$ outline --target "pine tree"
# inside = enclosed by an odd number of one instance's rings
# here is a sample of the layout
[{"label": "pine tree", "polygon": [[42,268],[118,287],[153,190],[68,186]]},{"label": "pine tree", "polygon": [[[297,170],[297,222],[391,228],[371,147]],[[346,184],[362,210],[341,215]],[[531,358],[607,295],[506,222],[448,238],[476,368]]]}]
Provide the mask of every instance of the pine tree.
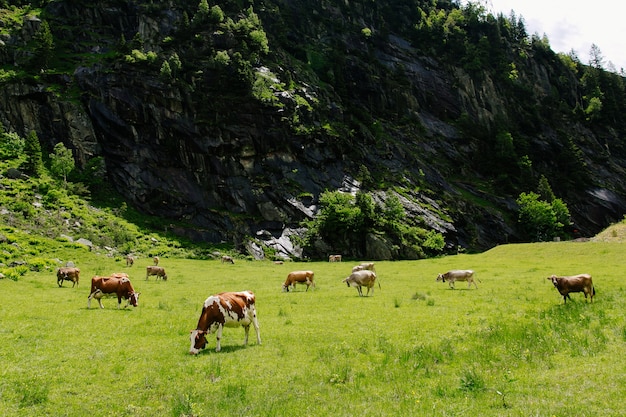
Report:
[{"label": "pine tree", "polygon": [[26,160],[23,166],[24,170],[29,174],[38,177],[43,173],[42,150],[36,131],[31,130],[26,138],[24,149],[26,156]]}]

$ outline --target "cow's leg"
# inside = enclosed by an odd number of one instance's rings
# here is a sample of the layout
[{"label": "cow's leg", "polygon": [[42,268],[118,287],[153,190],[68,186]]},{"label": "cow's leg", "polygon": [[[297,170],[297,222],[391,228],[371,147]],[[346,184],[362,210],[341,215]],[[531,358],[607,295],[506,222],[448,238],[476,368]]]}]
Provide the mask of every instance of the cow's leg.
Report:
[{"label": "cow's leg", "polygon": [[216,352],[219,352],[221,349],[221,341],[223,326],[222,324],[219,324],[216,333]]},{"label": "cow's leg", "polygon": [[249,333],[250,325],[248,325],[250,324],[242,326],[244,327],[245,334],[244,341],[244,346],[247,346],[248,342]]},{"label": "cow's leg", "polygon": [[102,303],[101,298],[98,298],[98,302],[101,309],[104,309],[104,307]]},{"label": "cow's leg", "polygon": [[257,340],[257,344],[261,345],[260,331],[258,322],[256,314],[256,311],[254,311],[252,321],[252,323],[255,329]]},{"label": "cow's leg", "polygon": [[361,286],[357,286],[357,289],[359,296],[363,297],[361,296],[363,296]]},{"label": "cow's leg", "polygon": [[90,307],[91,299],[93,298],[93,294],[95,293],[91,293],[88,297],[88,310]]}]

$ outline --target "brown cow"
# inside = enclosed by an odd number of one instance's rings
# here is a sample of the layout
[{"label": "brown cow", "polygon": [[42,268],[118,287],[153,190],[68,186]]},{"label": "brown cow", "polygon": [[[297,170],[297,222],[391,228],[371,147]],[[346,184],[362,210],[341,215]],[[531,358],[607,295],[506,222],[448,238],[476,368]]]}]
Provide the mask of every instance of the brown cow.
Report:
[{"label": "brown cow", "polygon": [[158,256],[154,256],[153,259],[154,265],[157,266],[160,260]]},{"label": "brown cow", "polygon": [[163,267],[155,266],[147,266],[146,271],[146,280],[148,280],[149,276],[154,275],[156,275],[156,281],[160,278],[164,280],[167,280],[167,275],[164,268]]},{"label": "brown cow", "polygon": [[231,256],[225,255],[221,257],[221,263],[229,263],[234,264],[234,260]]},{"label": "brown cow", "polygon": [[283,292],[289,292],[289,288],[293,287],[294,292],[295,290],[296,284],[304,284],[307,286],[306,291],[308,291],[310,285],[315,289],[314,276],[314,271],[294,271],[289,273],[286,280],[282,286]]},{"label": "brown cow", "polygon": [[577,292],[583,292],[586,300],[589,294],[590,302],[593,302],[593,297],[595,294],[595,288],[593,284],[591,275],[587,274],[578,274],[580,275],[557,277],[555,274],[547,278],[547,279],[552,281],[553,285],[563,297],[565,305],[568,298],[571,300],[570,293]]},{"label": "brown cow", "polygon": [[210,296],[205,300],[199,320],[196,329],[191,331],[190,342],[191,340],[190,354],[197,355],[201,349],[206,347],[207,342],[206,335],[216,332],[216,352],[221,351],[221,339],[223,327],[234,327],[243,326],[245,331],[244,345],[247,345],[250,323],[254,326],[257,338],[257,343],[261,344],[258,320],[257,319],[254,293],[250,291],[244,291],[240,292],[225,292]]},{"label": "brown cow", "polygon": [[[363,296],[361,287],[363,286],[367,288],[367,295],[369,295],[370,287],[372,290],[372,295],[374,292],[374,285],[377,277],[374,271],[366,270],[362,270],[360,271],[356,271],[342,281],[342,282],[346,283],[348,287],[356,287],[358,292],[359,296]],[[380,290],[380,283],[378,283],[379,287]]]},{"label": "brown cow", "polygon": [[130,254],[126,256],[126,266],[133,266],[134,262],[134,257]]},{"label": "brown cow", "polygon": [[62,286],[64,280],[72,281],[73,283],[72,288],[74,285],[78,286],[79,280],[80,269],[75,267],[60,267],[57,271],[57,283],[59,287],[63,287]]},{"label": "brown cow", "polygon": [[140,293],[136,292],[127,276],[123,277],[112,276],[108,277],[93,276],[91,283],[91,291],[88,297],[88,308],[90,308],[91,299],[95,298],[99,301],[100,308],[104,308],[101,301],[101,298],[108,295],[115,295],[118,299],[118,310],[121,306],[121,302],[122,298],[127,299],[127,303],[124,308],[131,304],[135,307],[137,307]]}]

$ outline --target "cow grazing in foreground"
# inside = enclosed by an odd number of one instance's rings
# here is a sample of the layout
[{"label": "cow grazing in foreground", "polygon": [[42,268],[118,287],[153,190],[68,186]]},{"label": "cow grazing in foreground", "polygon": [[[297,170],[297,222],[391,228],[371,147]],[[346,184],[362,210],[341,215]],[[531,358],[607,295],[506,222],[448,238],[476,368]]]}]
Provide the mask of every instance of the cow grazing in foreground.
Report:
[{"label": "cow grazing in foreground", "polygon": [[234,264],[234,260],[231,256],[224,255],[221,259],[221,263],[229,263]]},{"label": "cow grazing in foreground", "polygon": [[314,271],[293,271],[288,274],[286,280],[282,286],[283,292],[289,292],[289,288],[292,287],[295,292],[296,284],[303,284],[307,286],[306,291],[308,291],[310,285],[315,289],[314,276]]},{"label": "cow grazing in foreground", "polygon": [[234,327],[243,326],[245,331],[244,345],[247,345],[249,333],[250,323],[254,326],[257,338],[257,344],[261,344],[259,326],[257,318],[254,293],[250,291],[244,291],[240,292],[225,292],[210,296],[205,300],[199,320],[196,329],[191,331],[190,342],[191,340],[190,354],[197,355],[201,349],[206,347],[207,342],[206,335],[216,332],[216,352],[221,351],[221,340],[223,327]]},{"label": "cow grazing in foreground", "polygon": [[133,266],[134,262],[134,257],[131,255],[127,255],[126,258],[126,266]]},{"label": "cow grazing in foreground", "polygon": [[593,284],[591,275],[587,274],[578,274],[580,275],[557,277],[555,274],[547,278],[547,279],[552,281],[553,285],[559,292],[563,296],[564,304],[571,298],[568,294],[575,292],[583,292],[586,300],[589,294],[590,301],[593,302],[593,297],[595,294],[595,288]]},{"label": "cow grazing in foreground", "polygon": [[375,267],[374,263],[363,263],[361,264],[356,266],[352,268],[352,272],[354,272],[364,270],[369,270],[375,272]]},{"label": "cow grazing in foreground", "polygon": [[455,285],[454,285],[456,281],[467,281],[469,289],[473,283],[477,290],[478,288],[474,276],[474,271],[470,270],[451,270],[445,273],[439,274],[436,281],[448,282],[451,289],[455,289]]},{"label": "cow grazing in foreground", "polygon": [[158,266],[160,260],[158,256],[154,256],[153,258],[153,262],[155,266]]},{"label": "cow grazing in foreground", "polygon": [[336,255],[329,255],[329,262],[342,262],[342,255],[338,254]]},{"label": "cow grazing in foreground", "polygon": [[[359,296],[363,296],[361,287],[367,287],[367,292],[366,296],[369,295],[370,289],[371,288],[373,296],[374,290],[374,286],[377,277],[375,272],[368,270],[359,270],[361,271],[356,271],[342,281],[342,282],[346,283],[348,287],[356,287],[358,292]],[[378,284],[380,290],[380,282]]]},{"label": "cow grazing in foreground", "polygon": [[62,267],[57,270],[57,283],[59,287],[63,287],[62,286],[64,280],[71,281],[73,282],[72,288],[74,285],[78,286],[79,280],[80,269],[75,267]]},{"label": "cow grazing in foreground", "polygon": [[100,308],[104,308],[101,301],[102,297],[109,295],[113,296],[117,296],[118,302],[118,310],[121,306],[121,302],[122,298],[127,299],[127,303],[124,308],[131,304],[135,307],[137,307],[140,293],[136,292],[127,276],[123,277],[113,276],[107,277],[93,276],[91,283],[91,291],[88,297],[88,308],[90,308],[91,298],[97,298]]},{"label": "cow grazing in foreground", "polygon": [[166,281],[168,277],[163,267],[155,266],[147,266],[146,271],[146,280],[148,280],[149,276],[154,275],[156,275],[156,281],[160,278]]}]

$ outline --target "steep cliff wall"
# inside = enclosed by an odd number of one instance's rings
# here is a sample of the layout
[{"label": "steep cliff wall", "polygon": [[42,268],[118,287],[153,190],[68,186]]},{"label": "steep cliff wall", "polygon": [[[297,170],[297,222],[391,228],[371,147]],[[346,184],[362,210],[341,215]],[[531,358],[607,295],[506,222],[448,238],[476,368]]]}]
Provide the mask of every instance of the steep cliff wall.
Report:
[{"label": "steep cliff wall", "polygon": [[[538,112],[559,75],[553,63],[532,59],[521,74],[535,90],[525,104],[510,99],[505,88],[487,72],[472,75],[460,68],[427,56],[408,40],[405,26],[413,17],[391,14],[383,1],[372,9],[360,3],[339,7],[332,2],[284,1],[254,7],[269,41],[269,53],[253,50],[251,38],[240,39],[240,28],[229,32],[209,20],[194,24],[195,5],[165,3],[152,7],[134,2],[56,2],[50,4],[44,14],[63,52],[83,56],[69,76],[47,71],[27,82],[18,78],[0,83],[0,120],[6,128],[22,133],[35,129],[48,148],[61,141],[73,149],[80,165],[96,155],[105,157],[109,181],[140,210],[165,218],[164,224],[176,223],[175,230],[198,240],[232,242],[242,246],[248,235],[277,246],[280,251],[296,251],[285,242],[290,234],[299,233],[299,222],[316,214],[318,196],[325,190],[366,188],[371,192],[401,190],[407,215],[444,234],[449,244],[480,249],[521,238],[515,224],[515,196],[537,182],[533,175],[551,172],[557,192],[564,174],[577,173],[577,168],[558,161],[571,150],[563,148],[571,137],[587,168],[582,175],[585,188],[561,187],[575,222],[583,234],[592,234],[626,212],[626,190],[622,181],[626,164],[621,144],[609,157],[606,144],[624,142],[615,129],[593,130],[567,118],[555,108],[555,116],[543,118]],[[485,156],[502,120],[519,125],[518,141],[523,142],[537,172],[525,173],[502,186]],[[222,13],[235,21],[250,12],[225,1]],[[164,76],[162,63],[175,55],[183,62],[175,74]],[[35,18],[28,32],[14,33],[10,43],[19,44],[38,30]],[[354,255],[374,257],[383,252],[372,247]],[[363,166],[372,174],[371,184],[361,185]],[[328,241],[311,256],[319,256],[334,246]],[[14,49],[4,49],[4,61],[15,61]],[[219,51],[228,51],[228,64],[219,62]],[[133,60],[133,50],[154,55]],[[254,91],[260,84],[272,98]],[[567,99],[575,106],[575,91]]]}]

